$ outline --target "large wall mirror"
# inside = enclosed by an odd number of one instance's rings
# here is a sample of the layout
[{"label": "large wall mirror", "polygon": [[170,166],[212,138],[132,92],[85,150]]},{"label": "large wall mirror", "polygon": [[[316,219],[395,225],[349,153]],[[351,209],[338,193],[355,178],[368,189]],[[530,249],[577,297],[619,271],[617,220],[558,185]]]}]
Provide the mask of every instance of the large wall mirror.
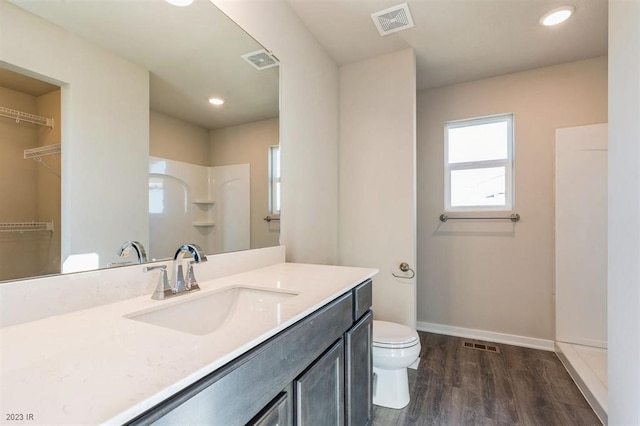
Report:
[{"label": "large wall mirror", "polygon": [[277,59],[207,0],[197,0],[188,7],[176,7],[163,0],[133,1],[100,1],[0,0],[0,197],[0,282],[56,273],[126,265],[138,260],[133,256],[118,256],[121,244],[132,239],[143,243],[150,261],[170,258],[179,244],[191,242],[202,246],[208,254],[279,245],[279,69]]}]

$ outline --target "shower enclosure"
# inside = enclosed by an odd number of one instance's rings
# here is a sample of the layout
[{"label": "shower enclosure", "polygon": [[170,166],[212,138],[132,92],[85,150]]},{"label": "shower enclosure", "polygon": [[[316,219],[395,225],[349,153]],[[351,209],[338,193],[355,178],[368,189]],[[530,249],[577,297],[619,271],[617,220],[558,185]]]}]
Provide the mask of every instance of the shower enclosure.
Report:
[{"label": "shower enclosure", "polygon": [[179,245],[189,242],[197,244],[210,254],[250,249],[250,164],[245,164],[211,167],[202,166],[156,157],[150,157],[149,180],[149,215],[150,233],[149,254],[151,258],[160,259],[171,258]]},{"label": "shower enclosure", "polygon": [[574,380],[605,425],[607,418],[607,124],[556,129],[555,237],[556,351]]}]

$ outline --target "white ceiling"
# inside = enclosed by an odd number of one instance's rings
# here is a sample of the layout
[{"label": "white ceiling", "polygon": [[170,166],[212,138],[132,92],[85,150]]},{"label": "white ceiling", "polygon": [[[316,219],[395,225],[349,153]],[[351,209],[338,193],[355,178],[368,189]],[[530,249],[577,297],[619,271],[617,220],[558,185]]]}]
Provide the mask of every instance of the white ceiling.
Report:
[{"label": "white ceiling", "polygon": [[[333,59],[341,65],[410,47],[415,49],[417,60],[417,84],[419,90],[599,56],[607,54],[608,0],[407,0],[416,27],[382,37],[378,34],[370,14],[401,4],[404,0],[287,0],[295,12]],[[575,5],[576,11],[572,18],[556,27],[544,27],[538,23],[543,14],[553,9],[568,4]]]},{"label": "white ceiling", "polygon": [[[86,0],[64,1],[42,0],[11,0],[17,5],[150,71],[150,105],[153,109],[209,129],[224,127],[275,117],[279,114],[278,67],[258,71],[239,56],[263,48],[243,31],[208,0],[197,0],[190,7],[175,7],[162,0],[110,0],[104,1]],[[210,96],[222,96],[226,101],[222,107],[211,106],[207,101]]]},{"label": "white ceiling", "polygon": [[[341,65],[410,47],[416,51],[418,89],[424,89],[603,55],[607,53],[607,0],[567,0],[576,7],[576,14],[568,21],[556,27],[543,27],[537,22],[545,12],[565,4],[564,0],[408,0],[416,27],[383,37],[378,34],[370,14],[400,4],[401,0],[286,0],[334,60]],[[161,0],[94,1],[10,0],[15,4],[150,70],[151,108],[208,128],[219,128],[278,116],[278,67],[257,72],[239,56],[262,47],[243,32],[207,0],[197,0],[191,7],[177,8]],[[228,101],[221,109],[208,106],[207,99],[211,95],[223,96]]]}]

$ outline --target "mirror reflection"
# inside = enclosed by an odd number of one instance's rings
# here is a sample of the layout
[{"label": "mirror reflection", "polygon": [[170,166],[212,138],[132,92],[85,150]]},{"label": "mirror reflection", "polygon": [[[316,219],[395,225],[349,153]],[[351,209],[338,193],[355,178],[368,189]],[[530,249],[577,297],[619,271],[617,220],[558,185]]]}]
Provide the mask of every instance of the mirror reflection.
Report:
[{"label": "mirror reflection", "polygon": [[60,87],[43,82],[0,68],[0,195],[3,201],[0,205],[0,280],[55,273],[60,272],[60,202],[61,198],[60,163]]},{"label": "mirror reflection", "polygon": [[[8,202],[0,208],[0,280],[137,263],[137,258],[128,250],[119,258],[118,249],[128,240],[141,241],[150,260],[172,257],[177,246],[188,241],[202,246],[208,254],[278,245],[279,221],[265,221],[267,217],[279,218],[278,60],[206,0],[197,1],[187,8],[178,8],[160,0],[145,2],[52,2],[45,0],[17,0],[2,4],[1,24],[7,28],[7,46],[12,46],[10,38],[22,41],[22,51],[9,47],[0,51],[0,108],[53,118],[53,126],[35,124],[0,113],[0,193]],[[49,55],[29,56],[30,51],[49,51]],[[23,266],[8,259],[29,259]],[[215,105],[209,98],[222,99],[222,105]]]}]

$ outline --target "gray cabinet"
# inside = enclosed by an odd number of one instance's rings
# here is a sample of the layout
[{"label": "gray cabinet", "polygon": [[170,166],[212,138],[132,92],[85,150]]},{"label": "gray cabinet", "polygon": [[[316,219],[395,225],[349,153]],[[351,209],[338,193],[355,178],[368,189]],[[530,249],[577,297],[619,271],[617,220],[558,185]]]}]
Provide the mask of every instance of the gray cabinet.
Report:
[{"label": "gray cabinet", "polygon": [[236,425],[291,425],[330,426],[343,425],[364,426],[369,422],[371,410],[371,281],[368,280],[280,333],[130,421],[129,425],[172,425],[199,424],[231,426]]},{"label": "gray cabinet", "polygon": [[253,419],[247,423],[247,426],[289,426],[293,424],[292,420],[289,397],[290,392],[284,392],[280,393],[266,408]]},{"label": "gray cabinet", "polygon": [[361,426],[366,425],[370,422],[372,411],[372,380],[373,376],[372,363],[372,324],[373,316],[371,310],[367,312],[345,335],[345,345],[346,421],[347,426]]},{"label": "gray cabinet", "polygon": [[296,404],[294,409],[297,426],[342,426],[344,422],[344,345],[341,338],[302,375],[294,383]]}]

